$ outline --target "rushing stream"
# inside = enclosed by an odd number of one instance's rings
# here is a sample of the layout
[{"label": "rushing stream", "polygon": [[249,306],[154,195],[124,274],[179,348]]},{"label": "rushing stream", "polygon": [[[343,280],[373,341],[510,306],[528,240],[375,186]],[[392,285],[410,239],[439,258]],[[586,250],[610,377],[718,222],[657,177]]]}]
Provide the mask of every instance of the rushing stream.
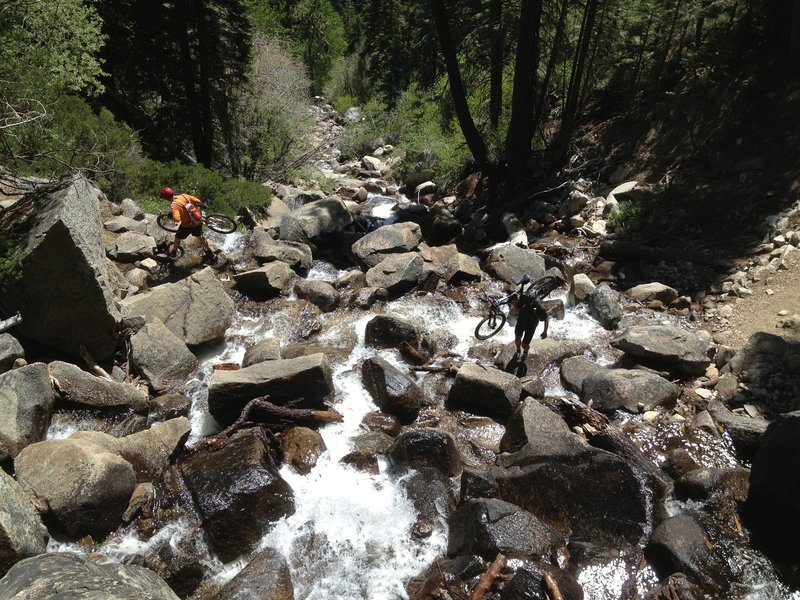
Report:
[{"label": "rushing stream", "polygon": [[[418,540],[409,533],[418,516],[397,480],[388,474],[385,463],[376,476],[339,462],[342,457],[352,451],[352,439],[364,431],[360,426],[364,414],[377,409],[361,382],[360,362],[377,352],[363,344],[366,322],[381,312],[409,320],[428,333],[445,330],[453,341],[449,351],[466,358],[476,342],[473,331],[480,317],[481,299],[470,296],[468,308],[439,294],[413,293],[369,311],[338,310],[321,316],[322,330],[311,339],[317,344],[352,348],[346,356],[331,360],[336,396],[332,409],[342,414],[344,421],[319,428],[327,448],[311,472],[304,476],[285,465],[280,474],[293,487],[297,512],[278,521],[264,536],[260,547],[274,547],[287,558],[297,599],[388,600],[407,597],[403,585],[447,552],[447,524],[441,519],[428,539]],[[309,341],[297,338],[297,324],[252,310],[252,303],[239,311],[223,342],[204,350],[199,369],[184,391],[192,398],[190,444],[219,430],[206,408],[207,389],[215,364],[241,361],[247,347],[268,336],[278,337],[283,344]],[[663,425],[637,428],[637,441],[657,462],[665,449],[680,443],[691,450],[707,466],[732,466],[737,464],[729,439],[699,434],[687,440],[678,421],[666,421]],[[616,358],[607,343],[610,336],[581,306],[567,309],[564,320],[551,320],[549,336],[556,339],[579,339],[589,342],[595,362],[609,364]],[[632,567],[623,556],[587,567],[577,576],[588,600],[617,599]],[[166,541],[176,547],[189,528],[183,519],[163,527],[149,541],[140,541],[133,526],[96,548],[108,561],[125,562],[151,545]],[[769,564],[764,559],[732,552],[731,556],[750,583],[739,597],[757,600],[794,597],[777,582]],[[220,584],[230,579],[245,565],[244,559],[224,565],[209,555],[206,566]],[[334,281],[341,273],[329,264],[316,261],[308,278]],[[557,368],[544,374],[548,394],[574,396],[560,385]],[[50,427],[49,438],[65,437],[80,427],[80,423],[58,423]],[[640,592],[646,591],[657,579],[648,567],[637,576]],[[512,328],[508,325],[494,338],[482,344],[500,345],[513,341]],[[225,253],[234,256],[243,238],[233,234],[223,241]],[[382,350],[381,356],[404,371],[408,367],[397,352]],[[51,540],[49,551],[83,551],[79,545]],[[495,424],[482,434],[499,441],[503,428]],[[669,512],[676,513],[691,508],[675,501]],[[432,374],[421,373],[416,376],[422,387]],[[382,204],[376,201],[375,215],[381,216]],[[625,417],[640,422],[641,415]]]}]

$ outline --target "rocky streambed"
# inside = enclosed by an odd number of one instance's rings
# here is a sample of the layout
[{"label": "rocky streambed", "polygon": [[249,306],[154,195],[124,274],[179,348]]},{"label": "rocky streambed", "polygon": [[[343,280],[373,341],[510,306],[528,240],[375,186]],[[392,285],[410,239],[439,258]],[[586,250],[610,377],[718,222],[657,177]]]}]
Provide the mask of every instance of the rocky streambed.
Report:
[{"label": "rocky streambed", "polygon": [[[738,349],[701,328],[708,297],[682,293],[691,268],[638,269],[651,278],[613,278],[608,256],[585,249],[607,238],[603,216],[621,193],[636,193],[636,185],[596,198],[584,181],[562,186],[518,214],[491,220],[487,209],[462,198],[439,196],[433,183],[409,180],[402,186],[382,179],[388,146],[346,169],[335,196],[281,185],[268,212],[243,215],[250,227],[231,237],[209,236],[219,255],[214,265],[204,265],[197,246],[173,263],[156,250],[168,236],[130,200],[114,206],[86,179],[75,177],[23,197],[0,213],[0,221],[25,237],[21,277],[2,299],[3,317],[19,311],[23,320],[0,335],[0,529],[3,533],[0,597],[45,598],[52,590],[109,592],[119,598],[464,598],[488,572],[486,598],[791,598],[797,564],[790,543],[798,527],[797,411],[792,395],[796,347],[775,335],[757,334]],[[524,360],[515,358],[510,327],[485,342],[472,334],[486,307],[483,294],[500,296],[525,275],[535,279],[555,269],[570,282],[547,303],[553,320],[548,339],[536,338]],[[528,232],[549,223],[570,223],[573,234],[528,241]]]}]

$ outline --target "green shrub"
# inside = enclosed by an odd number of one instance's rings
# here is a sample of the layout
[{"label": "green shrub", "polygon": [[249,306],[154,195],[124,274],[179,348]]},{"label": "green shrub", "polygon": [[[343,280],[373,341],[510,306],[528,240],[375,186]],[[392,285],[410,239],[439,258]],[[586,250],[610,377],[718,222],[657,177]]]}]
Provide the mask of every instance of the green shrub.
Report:
[{"label": "green shrub", "polygon": [[6,289],[21,276],[22,270],[20,255],[21,249],[16,241],[7,233],[0,231],[0,290]]}]

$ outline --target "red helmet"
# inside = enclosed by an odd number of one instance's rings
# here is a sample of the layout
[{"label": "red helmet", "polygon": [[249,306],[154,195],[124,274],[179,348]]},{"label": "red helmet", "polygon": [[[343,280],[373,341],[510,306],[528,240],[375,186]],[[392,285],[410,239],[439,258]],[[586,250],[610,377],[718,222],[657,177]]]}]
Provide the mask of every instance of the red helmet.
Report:
[{"label": "red helmet", "polygon": [[166,186],[160,190],[160,194],[165,197],[170,198],[174,197],[174,190],[172,187]]}]

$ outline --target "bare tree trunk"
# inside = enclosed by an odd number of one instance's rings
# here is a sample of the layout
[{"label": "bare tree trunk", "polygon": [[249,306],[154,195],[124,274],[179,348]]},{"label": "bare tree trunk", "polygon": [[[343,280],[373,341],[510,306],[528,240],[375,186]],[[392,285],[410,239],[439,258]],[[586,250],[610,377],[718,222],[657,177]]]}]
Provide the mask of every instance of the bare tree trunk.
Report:
[{"label": "bare tree trunk", "polygon": [[7,319],[0,321],[0,334],[10,329],[18,324],[22,321],[22,315],[18,312],[13,316]]},{"label": "bare tree trunk", "polygon": [[573,67],[571,72],[569,88],[562,116],[561,126],[556,141],[556,156],[559,161],[565,160],[575,124],[582,81],[598,8],[599,0],[588,0],[585,8]]},{"label": "bare tree trunk", "polygon": [[490,46],[490,89],[489,112],[490,124],[493,130],[497,129],[502,109],[502,87],[503,65],[503,41],[502,18],[502,0],[490,0],[489,17],[491,31]]},{"label": "bare tree trunk", "polygon": [[431,7],[447,72],[452,97],[456,114],[463,134],[474,159],[480,168],[488,166],[489,162],[488,149],[473,120],[469,108],[457,58],[455,47],[453,43],[447,18],[447,11],[444,0],[431,0]]},{"label": "bare tree trunk", "polygon": [[546,102],[546,97],[553,71],[554,71],[558,56],[558,47],[564,36],[564,28],[568,5],[568,0],[562,0],[560,12],[555,34],[545,74],[540,86],[540,91],[538,99],[536,103],[532,126],[534,131],[537,129],[543,117],[543,113]]},{"label": "bare tree trunk", "polygon": [[523,174],[530,152],[534,130],[533,122],[536,76],[538,65],[539,29],[542,11],[542,0],[523,0],[521,5],[513,88],[511,114],[506,141],[506,157],[509,175],[512,179]]}]

